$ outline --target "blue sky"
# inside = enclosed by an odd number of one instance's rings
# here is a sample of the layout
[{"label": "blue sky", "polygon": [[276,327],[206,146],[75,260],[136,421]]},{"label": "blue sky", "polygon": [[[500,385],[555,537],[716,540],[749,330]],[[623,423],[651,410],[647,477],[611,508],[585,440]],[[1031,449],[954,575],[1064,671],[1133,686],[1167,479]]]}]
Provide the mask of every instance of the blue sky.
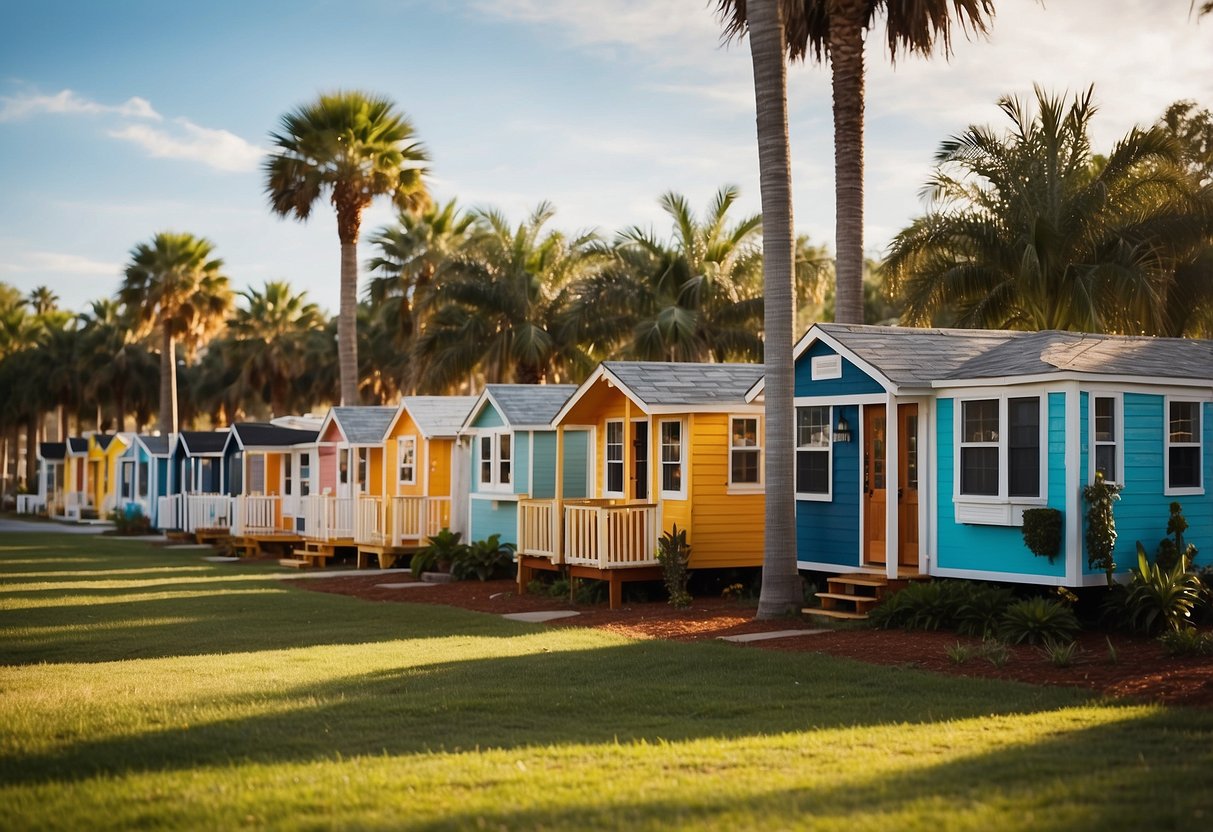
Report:
[{"label": "blue sky", "polygon": [[[559,209],[555,225],[571,231],[595,227],[608,236],[629,223],[668,228],[655,201],[667,189],[685,193],[699,209],[726,182],[742,187],[741,213],[759,210],[750,63],[746,44],[721,48],[712,3],[698,0],[475,0],[441,3],[400,0],[299,0],[295,2],[23,2],[0,0],[0,280],[24,290],[47,284],[74,310],[116,290],[129,250],[161,229],[186,230],[212,239],[237,289],[285,278],[330,311],[337,307],[338,246],[332,212],[320,209],[307,224],[277,219],[265,207],[259,161],[281,114],[327,90],[355,87],[388,95],[412,118],[433,159],[431,187],[438,199],[501,209],[515,222],[543,199]],[[1213,108],[1213,19],[1193,20],[1187,0],[1002,0],[988,41],[958,41],[951,61],[908,59],[891,68],[873,42],[868,54],[866,246],[878,257],[894,233],[923,208],[918,195],[939,141],[973,123],[999,123],[994,100],[1002,94],[1030,94],[1034,81],[1055,92],[1097,86],[1096,141],[1102,150],[1134,124],[1152,122],[1172,100],[1188,97]],[[792,68],[790,102],[796,225],[815,241],[833,244],[832,136],[828,69],[810,64]],[[365,216],[364,236],[393,215],[381,204]]]}]

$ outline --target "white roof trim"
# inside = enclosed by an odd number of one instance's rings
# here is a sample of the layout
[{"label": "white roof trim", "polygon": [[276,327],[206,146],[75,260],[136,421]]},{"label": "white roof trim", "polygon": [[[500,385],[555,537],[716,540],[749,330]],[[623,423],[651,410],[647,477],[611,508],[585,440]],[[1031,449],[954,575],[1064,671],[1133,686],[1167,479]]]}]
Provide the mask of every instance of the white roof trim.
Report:
[{"label": "white roof trim", "polygon": [[[348,438],[339,420],[336,416],[336,409],[331,407],[317,432],[315,444],[349,444]],[[330,423],[335,424],[342,438],[340,442],[334,442],[322,439]]]},{"label": "white roof trim", "polygon": [[491,404],[506,427],[514,427],[509,424],[501,407],[492,396],[487,386],[485,387],[470,410],[459,430],[460,434],[476,429],[471,426],[486,405]]},{"label": "white roof trim", "polygon": [[[883,387],[886,391],[895,395],[901,395],[903,391],[880,370],[859,356],[836,339],[814,324],[797,343],[793,350],[793,365],[810,346],[814,342],[820,340],[844,358],[849,361]],[[751,402],[765,390],[765,377],[760,379],[747,391],[746,401]]]},{"label": "white roof trim", "polygon": [[553,419],[551,425],[555,426],[560,424],[579,400],[586,395],[593,386],[601,380],[605,378],[608,383],[616,387],[629,399],[647,415],[652,415],[653,409],[648,405],[601,362],[594,371],[577,389],[568,399]]}]

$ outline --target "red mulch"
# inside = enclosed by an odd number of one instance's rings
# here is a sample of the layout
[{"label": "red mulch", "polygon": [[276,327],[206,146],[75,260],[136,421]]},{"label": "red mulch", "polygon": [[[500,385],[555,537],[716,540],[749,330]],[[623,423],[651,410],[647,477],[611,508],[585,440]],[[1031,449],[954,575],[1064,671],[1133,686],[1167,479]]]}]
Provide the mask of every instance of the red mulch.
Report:
[{"label": "red mulch", "polygon": [[[954,675],[995,678],[1041,685],[1069,685],[1087,688],[1107,695],[1170,704],[1213,707],[1213,658],[1169,658],[1154,639],[1122,634],[1085,633],[1079,640],[1080,650],[1070,667],[1055,667],[1036,646],[1011,647],[1012,656],[1001,668],[976,655],[960,665],[948,657],[947,649],[959,642],[979,646],[979,641],[944,632],[909,632],[896,630],[852,629],[750,643],[750,647],[795,652],[818,652],[875,664],[907,666]],[[821,626],[807,619],[755,621],[753,608],[722,598],[696,598],[690,610],[675,610],[664,602],[628,603],[620,610],[610,610],[605,603],[579,607],[559,599],[517,594],[514,582],[507,580],[442,584],[422,589],[380,589],[375,584],[413,580],[405,570],[390,570],[380,576],[321,578],[299,582],[305,588],[377,601],[441,604],[494,614],[576,608],[581,615],[552,622],[552,626],[590,626],[632,637],[694,641],[730,635]],[[1107,638],[1115,648],[1116,662],[1111,661]]]}]

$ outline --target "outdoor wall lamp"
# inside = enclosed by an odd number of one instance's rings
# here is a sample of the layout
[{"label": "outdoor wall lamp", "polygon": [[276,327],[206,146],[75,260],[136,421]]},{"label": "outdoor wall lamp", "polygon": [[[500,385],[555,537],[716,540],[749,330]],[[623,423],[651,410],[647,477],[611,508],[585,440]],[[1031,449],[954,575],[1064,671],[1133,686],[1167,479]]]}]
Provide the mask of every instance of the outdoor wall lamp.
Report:
[{"label": "outdoor wall lamp", "polygon": [[835,443],[849,443],[851,440],[850,426],[845,417],[840,414],[838,419],[837,426],[835,430],[833,438]]}]

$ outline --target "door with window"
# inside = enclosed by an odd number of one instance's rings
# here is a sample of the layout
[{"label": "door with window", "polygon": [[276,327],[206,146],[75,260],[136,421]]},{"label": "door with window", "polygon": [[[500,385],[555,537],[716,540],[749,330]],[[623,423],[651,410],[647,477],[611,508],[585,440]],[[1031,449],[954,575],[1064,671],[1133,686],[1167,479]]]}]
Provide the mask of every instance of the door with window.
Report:
[{"label": "door with window", "polygon": [[897,407],[898,431],[898,473],[896,487],[890,494],[890,485],[887,481],[887,421],[885,405],[867,405],[864,409],[864,448],[863,452],[864,480],[864,546],[867,564],[885,565],[887,561],[887,500],[898,500],[897,552],[899,565],[914,566],[918,565],[919,502],[918,404],[902,404]]},{"label": "door with window", "polygon": [[918,404],[903,404],[898,406],[899,432],[899,469],[898,473],[899,485],[898,491],[899,509],[899,566],[918,566],[919,501]]},{"label": "door with window", "polygon": [[863,438],[864,496],[864,547],[867,562],[873,564],[886,564],[886,516],[887,494],[886,471],[886,450],[887,430],[886,409],[884,405],[865,405],[864,410]]},{"label": "door with window", "polygon": [[632,431],[634,499],[638,501],[648,501],[648,476],[649,466],[648,451],[649,445],[647,421],[637,420],[632,422]]}]

